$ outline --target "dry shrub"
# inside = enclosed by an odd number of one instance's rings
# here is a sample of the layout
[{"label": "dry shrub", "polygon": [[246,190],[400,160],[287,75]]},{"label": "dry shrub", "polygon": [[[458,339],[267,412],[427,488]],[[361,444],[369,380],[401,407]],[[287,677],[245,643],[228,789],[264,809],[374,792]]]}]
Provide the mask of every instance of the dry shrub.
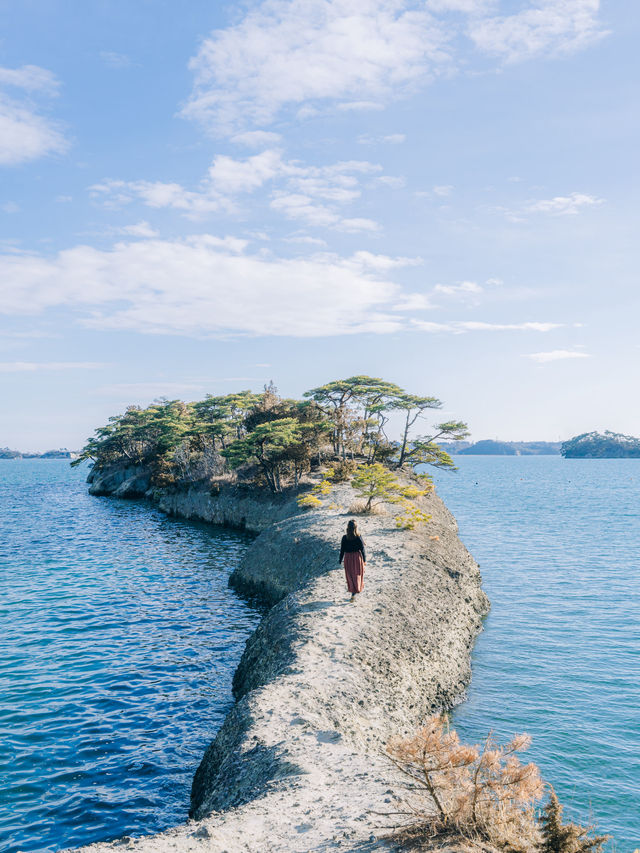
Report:
[{"label": "dry shrub", "polygon": [[374,505],[368,509],[364,500],[355,500],[348,508],[347,513],[354,515],[385,515],[387,514],[383,506],[379,504]]},{"label": "dry shrub", "polygon": [[357,464],[355,460],[349,459],[345,459],[331,465],[331,469],[332,475],[330,479],[335,483],[339,483],[346,482],[351,479],[357,468]]},{"label": "dry shrub", "polygon": [[563,807],[559,802],[552,786],[548,801],[544,808],[541,823],[542,840],[538,849],[540,853],[600,853],[604,844],[609,840],[611,836],[605,835],[592,835],[596,828],[592,826],[585,827],[574,823],[563,823],[562,818]]},{"label": "dry shrub", "polygon": [[395,737],[387,745],[386,754],[395,766],[408,778],[407,793],[401,800],[398,813],[404,820],[403,832],[422,829],[434,836],[453,833],[472,841],[486,841],[512,851],[532,851],[540,838],[533,805],[543,794],[543,784],[536,764],[523,765],[516,754],[529,747],[530,739],[526,734],[516,735],[507,745],[499,746],[490,732],[482,747],[462,744],[456,732],[449,729],[445,716],[434,715],[415,735],[408,738]]}]

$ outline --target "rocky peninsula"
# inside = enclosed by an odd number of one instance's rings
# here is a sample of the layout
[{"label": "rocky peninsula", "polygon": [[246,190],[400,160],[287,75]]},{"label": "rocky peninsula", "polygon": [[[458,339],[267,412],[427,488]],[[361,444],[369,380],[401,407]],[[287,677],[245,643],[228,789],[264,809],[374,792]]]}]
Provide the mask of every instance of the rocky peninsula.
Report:
[{"label": "rocky peninsula", "polygon": [[141,466],[115,466],[90,475],[92,494],[150,498],[166,513],[244,529],[258,534],[229,582],[244,593],[256,596],[270,608],[247,644],[234,678],[235,705],[204,755],[193,781],[190,817],[185,824],[156,835],[91,845],[82,849],[96,853],[134,848],[141,853],[179,851],[304,853],[308,851],[397,849],[383,828],[390,820],[372,813],[390,810],[395,772],[381,751],[390,735],[414,731],[430,713],[459,703],[470,678],[470,650],[488,608],[478,566],[458,538],[456,521],[434,492],[416,501],[432,520],[412,530],[398,530],[390,513],[367,516],[360,521],[368,552],[364,594],[350,603],[336,550],[356,495],[349,484],[335,484],[330,501],[315,509],[301,509],[292,495],[267,496],[259,491],[222,483],[218,489],[161,490],[150,487],[148,472]]}]

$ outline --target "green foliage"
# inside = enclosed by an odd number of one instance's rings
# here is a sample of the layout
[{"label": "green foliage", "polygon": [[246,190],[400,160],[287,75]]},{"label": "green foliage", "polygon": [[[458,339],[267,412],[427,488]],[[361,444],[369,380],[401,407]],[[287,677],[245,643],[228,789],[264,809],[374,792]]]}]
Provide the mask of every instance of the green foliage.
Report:
[{"label": "green foliage", "polygon": [[396,401],[396,408],[405,412],[405,420],[398,462],[400,468],[404,463],[406,458],[406,454],[409,438],[409,431],[418,419],[423,416],[426,410],[441,408],[442,404],[441,401],[434,397],[423,397],[407,394],[401,394]]},{"label": "green foliage", "polygon": [[[439,435],[455,439],[466,433],[463,423],[440,424],[436,436],[411,440],[408,430],[426,410],[442,406],[436,398],[410,395],[398,386],[379,378],[360,375],[322,385],[306,393],[303,400],[282,399],[272,382],[259,394],[246,390],[225,395],[207,395],[204,400],[186,404],[177,400],[158,400],[146,408],[131,406],[122,414],[113,417],[90,438],[73,465],[92,459],[97,469],[112,465],[144,465],[150,469],[153,485],[166,487],[199,481],[210,485],[215,477],[234,471],[238,477],[264,483],[275,493],[290,485],[297,487],[304,472],[333,464],[333,482],[347,482],[361,463],[381,465],[385,469],[426,464],[444,468],[454,468],[450,458],[434,442]],[[385,431],[393,414],[402,413],[405,421],[402,443],[391,441]],[[415,513],[407,513],[404,521],[417,520]],[[369,509],[375,500],[367,497]]]},{"label": "green foliage", "polygon": [[365,500],[364,513],[370,512],[375,505],[381,503],[397,503],[399,499],[398,490],[399,485],[393,473],[380,463],[374,463],[361,466],[352,480],[351,485],[359,496]]},{"label": "green foliage", "polygon": [[129,407],[123,415],[110,418],[107,425],[96,430],[95,438],[90,439],[78,458],[71,463],[74,466],[87,459],[98,459],[102,466],[115,462],[125,462],[129,464],[142,464],[157,461],[178,445],[188,430],[189,422],[189,409],[182,401],[172,401],[160,400],[143,410],[138,407]]},{"label": "green foliage", "polygon": [[575,437],[563,443],[560,452],[565,458],[640,458],[640,439],[622,434],[606,431],[602,434],[597,432],[585,433]]},{"label": "green foliage", "polygon": [[548,801],[544,808],[540,825],[542,840],[537,849],[542,853],[596,853],[600,853],[603,845],[610,837],[605,835],[597,836],[591,835],[594,827],[584,827],[573,823],[563,824],[562,819],[563,806],[559,802],[552,786]]},{"label": "green foliage", "polygon": [[322,506],[322,501],[316,495],[312,493],[307,493],[309,494],[302,495],[297,498],[297,503],[299,507],[304,508],[318,508]]},{"label": "green foliage", "polygon": [[318,508],[322,506],[322,502],[321,498],[327,497],[331,493],[334,476],[334,470],[332,467],[325,472],[320,482],[314,485],[310,493],[297,497],[298,506],[305,508]]},{"label": "green foliage", "polygon": [[259,464],[269,488],[275,493],[282,491],[283,481],[292,467],[298,476],[307,459],[308,449],[303,440],[303,427],[293,418],[282,418],[260,424],[246,436],[233,442],[223,453],[233,469],[255,462]]},{"label": "green foliage", "polygon": [[404,507],[404,511],[396,517],[396,528],[412,530],[418,525],[427,523],[431,519],[431,515],[426,513],[418,507],[406,500]]},{"label": "green foliage", "polygon": [[245,422],[249,414],[260,402],[261,396],[247,390],[236,393],[220,396],[207,395],[204,400],[192,404],[192,409],[194,416],[194,434],[209,435],[213,441],[215,447],[216,439],[224,449],[231,440],[240,439],[246,433]]},{"label": "green foliage", "polygon": [[357,469],[357,463],[351,459],[344,459],[346,460],[341,460],[334,464],[327,475],[331,474],[331,481],[334,483],[341,483],[349,481],[352,477]]},{"label": "green foliage", "polygon": [[365,502],[363,509],[364,513],[371,512],[376,505],[386,503],[402,505],[403,511],[396,518],[396,527],[404,529],[413,529],[416,525],[428,522],[431,517],[413,503],[416,498],[429,494],[433,487],[430,483],[423,489],[413,486],[409,486],[399,483],[393,472],[380,463],[374,463],[367,465],[361,465],[351,483],[355,491]]},{"label": "green foliage", "polygon": [[455,465],[452,459],[446,451],[441,448],[430,439],[418,438],[413,442],[405,454],[405,463],[413,467],[424,465],[428,465],[442,469],[457,470]]},{"label": "green foliage", "polygon": [[361,454],[365,451],[369,462],[376,458],[376,450],[382,443],[388,443],[384,431],[390,412],[394,407],[394,401],[400,399],[405,393],[399,386],[381,379],[364,375],[360,375],[341,380],[335,381],[306,392],[303,397],[312,399],[331,420],[333,424],[332,439],[334,454],[345,456],[349,450]]}]

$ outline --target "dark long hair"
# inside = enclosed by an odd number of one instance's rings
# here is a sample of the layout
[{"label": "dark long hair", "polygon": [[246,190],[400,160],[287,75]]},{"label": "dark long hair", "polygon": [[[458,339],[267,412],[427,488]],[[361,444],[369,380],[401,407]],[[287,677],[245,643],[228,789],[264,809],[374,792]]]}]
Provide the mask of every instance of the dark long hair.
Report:
[{"label": "dark long hair", "polygon": [[347,539],[354,539],[358,537],[359,533],[358,534],[357,524],[355,520],[351,519],[348,523],[346,533]]}]

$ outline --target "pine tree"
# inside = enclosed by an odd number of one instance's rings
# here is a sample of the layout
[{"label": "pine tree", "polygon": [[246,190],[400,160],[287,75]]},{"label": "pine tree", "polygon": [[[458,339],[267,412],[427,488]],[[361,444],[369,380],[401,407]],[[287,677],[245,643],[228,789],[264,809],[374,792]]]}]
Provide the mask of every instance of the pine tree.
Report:
[{"label": "pine tree", "polygon": [[563,808],[558,799],[552,786],[549,799],[543,810],[541,826],[542,841],[538,847],[539,853],[600,853],[603,844],[608,840],[610,836],[591,836],[592,827],[583,827],[573,823],[563,824],[562,819]]},{"label": "pine tree", "polygon": [[398,770],[411,781],[406,785],[409,794],[399,798],[397,814],[404,815],[413,821],[406,828],[417,829],[421,827],[433,834],[455,832],[467,839],[484,839],[511,851],[531,851],[531,840],[538,836],[533,804],[542,794],[543,789],[538,769],[534,764],[522,764],[516,754],[528,748],[531,739],[525,734],[515,735],[509,743],[503,746],[498,745],[490,733],[481,747],[462,744],[456,732],[449,727],[445,717],[435,715],[427,720],[427,724],[412,736],[392,738],[387,744],[386,754]]}]

